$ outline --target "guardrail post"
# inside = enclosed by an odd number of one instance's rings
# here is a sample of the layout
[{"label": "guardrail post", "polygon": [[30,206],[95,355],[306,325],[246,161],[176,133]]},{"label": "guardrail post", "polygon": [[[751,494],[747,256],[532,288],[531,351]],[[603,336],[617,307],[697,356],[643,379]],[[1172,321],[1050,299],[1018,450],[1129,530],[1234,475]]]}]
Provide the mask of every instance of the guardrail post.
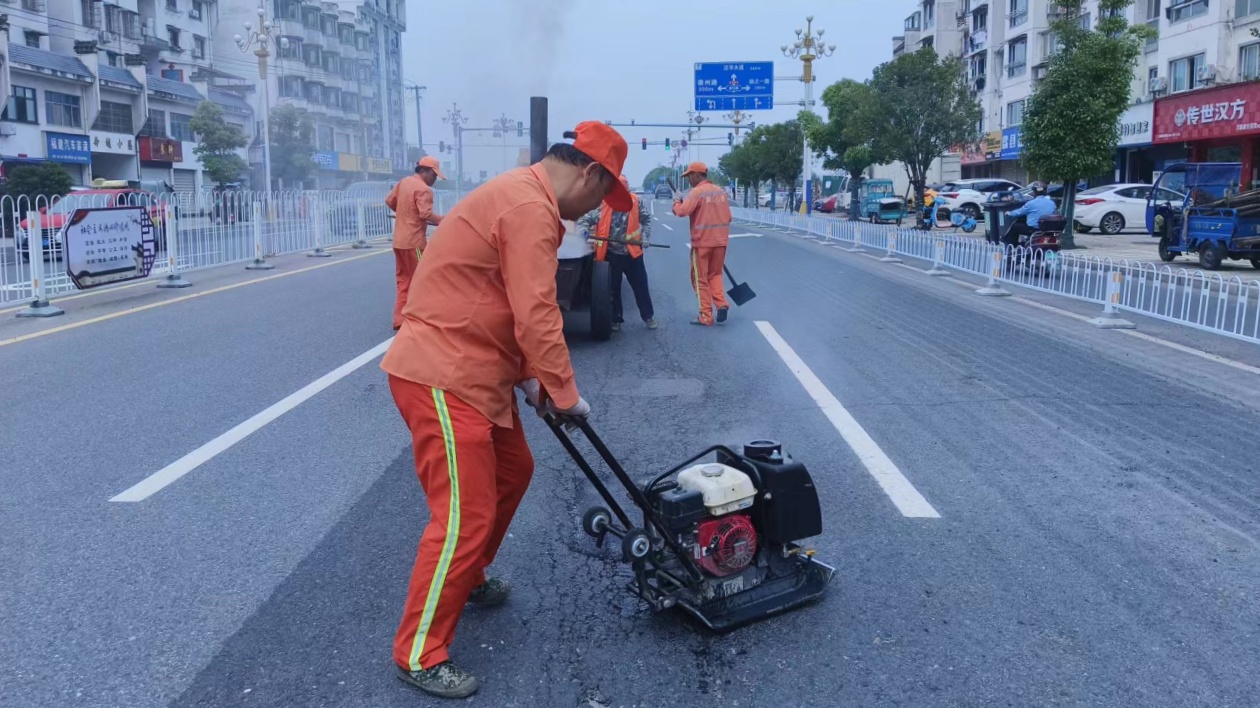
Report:
[{"label": "guardrail post", "polygon": [[246,266],[246,270],[273,270],[275,266],[266,262],[263,251],[263,205],[254,200],[252,207],[252,214],[254,247],[255,255],[254,259],[250,264]]},{"label": "guardrail post", "polygon": [[1104,310],[1101,316],[1090,320],[1091,325],[1104,329],[1135,329],[1136,325],[1132,322],[1119,318],[1119,311],[1116,306],[1120,303],[1123,280],[1123,272],[1115,270],[1109,272]]},{"label": "guardrail post", "polygon": [[26,308],[17,312],[16,318],[44,318],[64,315],[64,310],[51,304],[45,295],[43,278],[44,272],[43,262],[44,254],[42,242],[43,232],[41,214],[36,208],[27,214],[27,222],[28,252],[30,256],[33,300]]},{"label": "guardrail post", "polygon": [[1009,297],[1011,293],[1003,289],[998,279],[1001,277],[1004,263],[1005,254],[1003,249],[999,248],[995,248],[992,253],[992,265],[988,277],[988,281],[984,287],[975,291],[977,295],[992,297]]},{"label": "guardrail post", "polygon": [[363,200],[356,200],[356,219],[357,239],[351,247],[355,249],[365,249],[370,247],[366,237],[366,216]]},{"label": "guardrail post", "polygon": [[156,287],[160,289],[177,289],[191,287],[192,283],[182,278],[178,270],[179,256],[178,243],[179,225],[176,210],[171,203],[165,202],[163,216],[163,226],[166,236],[166,243],[169,271],[167,277],[158,283]]},{"label": "guardrail post", "polygon": [[893,231],[888,233],[886,241],[887,247],[885,256],[879,259],[881,262],[892,263],[899,263],[903,262],[893,254],[896,248],[896,232]]},{"label": "guardrail post", "polygon": [[853,222],[853,246],[844,250],[854,253],[860,253],[864,252],[861,246],[862,234],[862,225],[858,222]]},{"label": "guardrail post", "polygon": [[924,272],[928,275],[940,277],[950,275],[949,271],[942,267],[944,257],[945,241],[938,239],[935,243],[932,268]]},{"label": "guardrail post", "polygon": [[331,254],[325,251],[322,246],[322,241],[325,224],[322,217],[322,209],[317,207],[310,210],[313,220],[314,240],[315,244],[314,249],[311,253],[307,253],[308,257],[325,258],[331,257]]}]

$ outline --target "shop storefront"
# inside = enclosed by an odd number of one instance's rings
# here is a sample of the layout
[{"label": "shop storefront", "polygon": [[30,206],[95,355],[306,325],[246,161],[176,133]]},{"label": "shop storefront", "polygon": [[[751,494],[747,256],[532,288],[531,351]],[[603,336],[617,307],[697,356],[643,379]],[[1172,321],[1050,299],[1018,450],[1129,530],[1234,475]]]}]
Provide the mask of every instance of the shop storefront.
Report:
[{"label": "shop storefront", "polygon": [[183,161],[183,142],[161,137],[143,136],[138,138],[139,156],[141,167],[141,179],[155,181],[159,180],[174,185],[173,168],[175,164]]},{"label": "shop storefront", "polygon": [[1154,104],[1147,102],[1130,106],[1120,118],[1118,128],[1119,136],[1116,153],[1114,183],[1149,183],[1156,168],[1151,158],[1152,150],[1152,125]]},{"label": "shop storefront", "polygon": [[92,160],[90,140],[88,136],[53,132],[45,132],[45,145],[47,160],[58,164],[69,174],[76,184],[89,185],[92,179],[90,167]]},{"label": "shop storefront", "polygon": [[1169,164],[1187,159],[1193,162],[1238,162],[1242,164],[1243,189],[1260,188],[1260,83],[1242,83],[1170,96],[1154,102],[1153,143],[1157,146],[1179,148],[1184,158],[1166,158],[1161,166],[1156,160],[1155,172],[1161,171]]},{"label": "shop storefront", "polygon": [[1004,179],[1023,184],[1027,182],[1028,173],[1021,163],[1022,149],[1022,135],[1021,128],[1017,126],[987,133],[981,143],[963,150],[961,160],[963,179],[979,178]]}]

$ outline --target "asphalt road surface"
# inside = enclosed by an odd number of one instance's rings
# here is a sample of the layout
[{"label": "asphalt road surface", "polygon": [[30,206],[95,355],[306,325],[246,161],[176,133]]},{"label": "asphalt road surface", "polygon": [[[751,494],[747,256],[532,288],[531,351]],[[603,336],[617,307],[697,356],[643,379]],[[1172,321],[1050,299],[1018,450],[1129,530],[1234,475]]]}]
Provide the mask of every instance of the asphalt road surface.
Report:
[{"label": "asphalt road surface", "polygon": [[[506,607],[465,613],[452,655],[479,676],[483,687],[467,706],[1253,706],[1260,702],[1260,498],[1255,437],[1260,425],[1260,357],[1253,346],[1141,320],[1140,336],[1096,330],[1079,319],[1090,310],[1043,295],[992,301],[955,278],[936,278],[802,238],[737,225],[727,262],[759,295],[720,328],[694,328],[684,222],[664,216],[653,235],[673,248],[648,252],[659,331],[639,326],[627,288],[628,324],[610,343],[589,342],[578,319],[570,345],[580,389],[594,407],[592,422],[636,477],[646,477],[711,444],[774,437],[809,467],[821,492],[826,531],[811,543],[839,571],[819,604],[718,637],[671,613],[653,615],[623,590],[630,569],[581,533],[578,518],[597,497],[539,419],[525,420],[537,461],[536,477],[493,569],[515,588]],[[234,267],[194,273],[191,291],[156,291],[148,284],[59,302],[68,315],[49,322],[0,321],[0,706],[441,706],[395,679],[389,653],[414,553],[427,513],[402,424],[374,355],[391,336],[392,257],[378,248],[321,260],[287,256],[262,275]],[[200,448],[183,474],[159,478],[134,501],[109,501]]]}]

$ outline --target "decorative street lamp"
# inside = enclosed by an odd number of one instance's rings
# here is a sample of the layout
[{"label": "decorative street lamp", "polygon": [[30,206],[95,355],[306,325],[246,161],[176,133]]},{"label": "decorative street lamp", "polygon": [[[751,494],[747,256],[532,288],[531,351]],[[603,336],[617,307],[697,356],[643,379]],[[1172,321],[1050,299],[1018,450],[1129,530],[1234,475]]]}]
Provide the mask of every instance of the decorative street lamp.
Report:
[{"label": "decorative street lamp", "polygon": [[518,127],[519,121],[508,118],[505,113],[501,113],[501,117],[493,121],[492,124],[496,136],[502,138],[503,142],[504,162],[504,171],[510,168],[508,151],[506,143],[507,135],[510,129]]},{"label": "decorative street lamp", "polygon": [[[235,43],[243,53],[256,46],[252,53],[257,57],[260,80],[263,88],[262,135],[263,159],[266,186],[265,190],[269,196],[273,186],[271,171],[269,123],[270,103],[270,94],[267,73],[267,62],[270,55],[270,45],[274,42],[282,49],[287,49],[289,45],[288,38],[280,37],[278,28],[270,21],[265,19],[266,13],[263,6],[257,8],[258,26],[257,31],[251,22],[244,22],[245,36],[238,34],[233,36]],[[270,195],[267,199],[270,209]]]},{"label": "decorative street lamp", "polygon": [[463,116],[456,103],[452,103],[452,108],[442,119],[444,123],[449,123],[452,127],[455,137],[457,167],[456,172],[457,179],[456,184],[456,201],[462,197],[462,170],[463,166],[462,139],[463,126],[468,123],[468,118]]},{"label": "decorative street lamp", "polygon": [[[831,56],[836,48],[834,44],[828,45],[822,41],[825,30],[819,29],[815,33],[812,29],[813,16],[806,16],[807,26],[804,30],[798,28],[794,31],[798,39],[791,45],[781,45],[783,56],[794,59],[800,59],[803,63],[804,100],[802,104],[806,111],[810,111],[813,105],[812,86],[814,78],[811,64],[817,59]],[[802,206],[808,214],[812,209],[812,160],[807,137],[803,135],[803,164],[802,181],[803,185]]]}]

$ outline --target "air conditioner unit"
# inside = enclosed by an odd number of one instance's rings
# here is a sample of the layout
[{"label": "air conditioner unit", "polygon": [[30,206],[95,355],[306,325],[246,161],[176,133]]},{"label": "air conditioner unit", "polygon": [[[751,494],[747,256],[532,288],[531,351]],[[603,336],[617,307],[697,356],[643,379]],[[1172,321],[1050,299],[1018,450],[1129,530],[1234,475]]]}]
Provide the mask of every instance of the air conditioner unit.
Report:
[{"label": "air conditioner unit", "polygon": [[1215,66],[1207,65],[1209,66],[1202,66],[1197,69],[1196,78],[1199,83],[1208,84],[1212,84],[1216,82],[1217,74]]},{"label": "air conditioner unit", "polygon": [[1167,79],[1163,77],[1155,77],[1150,80],[1149,85],[1150,94],[1159,94],[1167,91]]},{"label": "air conditioner unit", "polygon": [[16,135],[17,131],[17,127],[14,123],[6,122],[0,122],[0,136],[9,137]]},{"label": "air conditioner unit", "polygon": [[1039,65],[1033,67],[1033,79],[1037,81],[1042,80],[1045,78],[1048,68],[1046,65]]}]

